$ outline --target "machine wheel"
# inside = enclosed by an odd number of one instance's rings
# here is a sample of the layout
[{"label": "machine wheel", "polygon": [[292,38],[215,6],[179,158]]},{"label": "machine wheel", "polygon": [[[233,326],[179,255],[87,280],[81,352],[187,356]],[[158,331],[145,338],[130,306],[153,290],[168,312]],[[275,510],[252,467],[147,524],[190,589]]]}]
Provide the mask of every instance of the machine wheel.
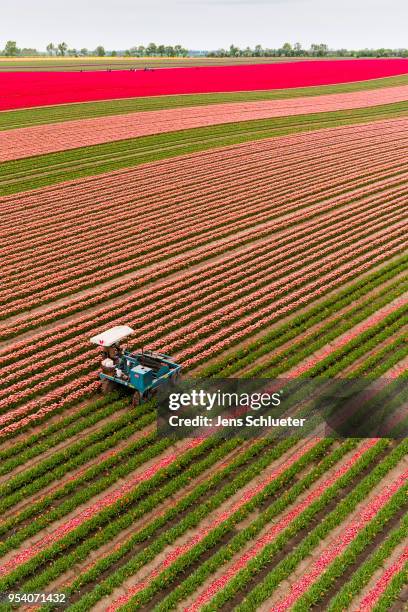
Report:
[{"label": "machine wheel", "polygon": [[110,380],[104,379],[102,382],[101,386],[102,392],[105,396],[106,395],[114,391],[116,387],[114,382]]},{"label": "machine wheel", "polygon": [[141,404],[142,398],[141,394],[137,391],[135,391],[132,398],[132,406],[135,407],[139,406]]}]

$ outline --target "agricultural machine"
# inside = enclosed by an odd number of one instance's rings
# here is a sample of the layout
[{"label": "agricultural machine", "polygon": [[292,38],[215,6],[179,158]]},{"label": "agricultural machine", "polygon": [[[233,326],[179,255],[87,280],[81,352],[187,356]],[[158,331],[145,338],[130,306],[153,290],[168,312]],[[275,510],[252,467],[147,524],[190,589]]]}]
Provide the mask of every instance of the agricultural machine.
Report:
[{"label": "agricultural machine", "polygon": [[170,356],[160,353],[149,351],[131,351],[121,346],[121,342],[134,332],[133,328],[123,325],[114,327],[102,333],[91,338],[90,342],[102,348],[102,368],[99,376],[102,381],[102,390],[105,394],[111,392],[119,385],[126,387],[133,392],[133,405],[136,406],[150,399],[162,385],[166,385],[175,382],[179,376],[182,366],[174,362]]}]

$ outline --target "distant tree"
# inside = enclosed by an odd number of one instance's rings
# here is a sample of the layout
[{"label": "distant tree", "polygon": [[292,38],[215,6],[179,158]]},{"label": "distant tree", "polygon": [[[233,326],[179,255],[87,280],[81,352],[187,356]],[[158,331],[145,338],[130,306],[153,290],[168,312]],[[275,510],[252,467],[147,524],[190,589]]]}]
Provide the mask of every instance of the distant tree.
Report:
[{"label": "distant tree", "polygon": [[293,47],[294,54],[295,56],[299,56],[303,54],[302,46],[301,43],[297,42],[296,42]]},{"label": "distant tree", "polygon": [[102,45],[98,45],[95,50],[95,54],[99,57],[102,57],[106,55],[106,53],[104,47]]},{"label": "distant tree", "polygon": [[77,49],[73,48],[67,50],[67,54],[70,56],[78,57],[78,53]]},{"label": "distant tree", "polygon": [[62,42],[58,44],[58,48],[57,55],[64,56],[66,54],[68,47],[67,43],[63,42]]},{"label": "distant tree", "polygon": [[257,56],[262,56],[263,54],[263,49],[261,45],[259,44],[255,46],[254,55]]},{"label": "distant tree", "polygon": [[54,44],[52,42],[48,44],[46,48],[47,53],[51,56],[56,52],[56,48]]},{"label": "distant tree", "polygon": [[113,50],[110,55],[112,56],[110,57],[117,57],[117,55],[118,55],[116,50]]},{"label": "distant tree", "polygon": [[124,51],[124,56],[126,57],[130,57],[131,55],[131,53],[129,49],[128,49]]},{"label": "distant tree", "polygon": [[283,55],[287,56],[291,56],[292,54],[292,46],[289,42],[285,42],[282,46],[281,50]]},{"label": "distant tree", "polygon": [[16,42],[17,41],[13,41],[9,40],[11,41],[7,41],[4,50],[4,55],[9,56],[15,56],[19,54],[20,53],[20,49],[18,49]]},{"label": "distant tree", "polygon": [[179,56],[182,55],[182,46],[180,45],[175,45],[174,49],[175,53],[175,55]]},{"label": "distant tree", "polygon": [[146,54],[150,56],[153,56],[157,54],[157,47],[155,43],[149,43],[148,47],[147,48]]},{"label": "distant tree", "polygon": [[169,45],[165,47],[165,55],[169,57],[174,57],[176,54],[173,46]]},{"label": "distant tree", "polygon": [[157,48],[157,52],[160,56],[164,56],[165,54],[165,46],[162,44],[160,44]]},{"label": "distant tree", "polygon": [[87,56],[88,54],[89,53],[87,48],[83,48],[80,50],[80,54],[83,56]]},{"label": "distant tree", "polygon": [[323,43],[317,44],[313,43],[311,46],[311,54],[315,56],[326,56],[328,52],[328,45]]},{"label": "distant tree", "polygon": [[30,56],[30,57],[39,55],[39,53],[37,49],[33,48],[25,48],[25,47],[21,49],[19,54],[23,56]]},{"label": "distant tree", "polygon": [[146,49],[144,45],[139,45],[137,48],[137,52],[140,57],[146,56],[145,55],[146,53]]}]

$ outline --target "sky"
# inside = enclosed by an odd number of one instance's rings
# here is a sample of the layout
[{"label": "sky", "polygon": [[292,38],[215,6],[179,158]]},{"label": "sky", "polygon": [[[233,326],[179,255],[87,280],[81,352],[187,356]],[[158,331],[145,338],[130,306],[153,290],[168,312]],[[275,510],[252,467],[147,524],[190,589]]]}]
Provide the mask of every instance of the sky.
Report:
[{"label": "sky", "polygon": [[285,42],[301,42],[306,49],[312,42],[325,42],[332,48],[391,48],[408,47],[408,0],[150,0],[68,0],[62,3],[51,0],[0,0],[0,49],[7,40],[16,40],[19,47],[32,47],[43,50],[48,43],[66,41],[69,47],[94,49],[100,43],[107,49],[124,49],[153,41],[166,44],[181,44],[190,49],[215,49],[228,46],[232,43],[241,47],[261,44],[265,47],[277,48]]}]

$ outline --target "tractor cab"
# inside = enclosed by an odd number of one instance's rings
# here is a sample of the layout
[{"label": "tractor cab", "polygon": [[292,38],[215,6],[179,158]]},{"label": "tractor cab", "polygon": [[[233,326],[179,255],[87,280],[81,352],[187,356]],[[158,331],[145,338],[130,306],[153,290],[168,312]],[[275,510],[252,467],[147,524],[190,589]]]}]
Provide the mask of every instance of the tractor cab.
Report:
[{"label": "tractor cab", "polygon": [[150,351],[132,351],[122,345],[123,341],[135,331],[128,326],[123,325],[114,327],[91,338],[90,342],[100,347],[102,351],[101,370],[99,376],[102,382],[102,392],[108,393],[114,390],[119,385],[126,388],[133,393],[133,405],[138,405],[152,398],[162,385],[174,383],[180,373],[182,366],[178,364],[169,356],[161,353]]}]

